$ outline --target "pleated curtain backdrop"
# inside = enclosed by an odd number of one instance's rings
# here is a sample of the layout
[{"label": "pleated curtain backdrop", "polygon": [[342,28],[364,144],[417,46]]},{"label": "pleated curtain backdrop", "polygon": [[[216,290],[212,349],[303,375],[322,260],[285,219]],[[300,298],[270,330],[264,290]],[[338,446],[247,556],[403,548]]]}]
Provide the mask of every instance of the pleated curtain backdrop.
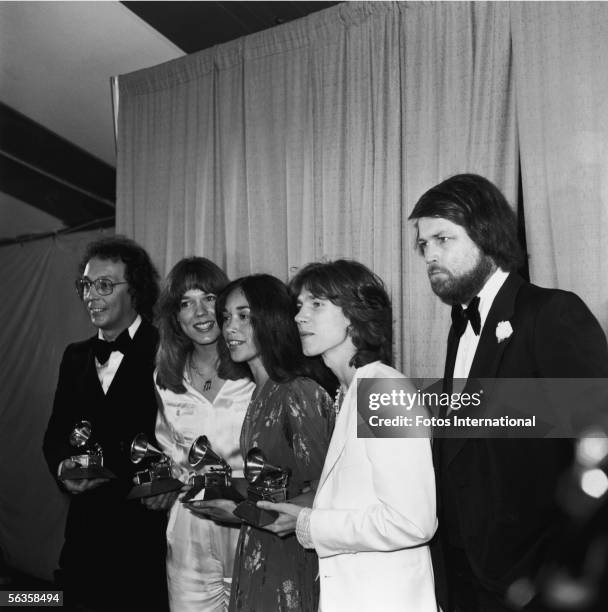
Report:
[{"label": "pleated curtain backdrop", "polygon": [[524,2],[513,4],[511,8],[514,49],[514,70],[517,94],[517,120],[520,128],[522,175],[531,277],[538,284],[572,290],[583,298],[598,318],[604,329],[608,331],[608,72],[606,65],[608,56],[608,2]]},{"label": "pleated curtain backdrop", "polygon": [[2,358],[0,380],[0,547],[9,566],[27,574],[51,581],[62,545],[69,497],[60,491],[50,473],[42,453],[42,441],[51,412],[61,358],[66,345],[92,336],[95,332],[81,301],[77,297],[74,285],[80,259],[87,243],[111,232],[95,230],[50,238],[23,244],[0,247],[0,285],[3,291],[0,303],[0,343]]},{"label": "pleated curtain backdrop", "polygon": [[320,258],[353,257],[372,267],[388,284],[394,305],[396,365],[409,374],[421,377],[441,376],[448,311],[430,291],[423,263],[414,251],[414,230],[406,219],[419,195],[447,175],[465,171],[478,172],[497,182],[512,203],[517,197],[517,144],[511,62],[508,4],[472,3],[347,2],[299,20],[164,64],[119,78],[117,229],[142,243],[165,272],[183,255],[200,254],[215,260],[231,277],[265,270],[285,280],[301,265]]},{"label": "pleated curtain backdrop", "polygon": [[[324,257],[350,256],[370,265],[387,281],[394,302],[397,362],[404,372],[425,378],[441,375],[449,310],[431,294],[421,259],[414,252],[414,230],[406,220],[417,198],[427,189],[453,172],[471,171],[485,174],[502,188],[511,202],[516,202],[518,151],[521,158],[525,218],[532,281],[576,291],[586,300],[607,331],[608,137],[608,4],[602,3],[555,2],[473,3],[368,3],[348,2],[291,23],[157,67],[120,78],[117,229],[143,243],[163,273],[180,257],[194,253],[212,258],[234,276],[264,269],[286,279],[301,264]],[[63,347],[94,333],[72,289],[77,263],[86,243],[100,234],[93,232],[0,249],[0,274],[5,298],[0,305],[0,342],[5,356],[0,387],[0,483],[0,544],[11,566],[49,580],[61,546],[67,501],[55,485],[42,459],[41,440],[50,412]]]}]

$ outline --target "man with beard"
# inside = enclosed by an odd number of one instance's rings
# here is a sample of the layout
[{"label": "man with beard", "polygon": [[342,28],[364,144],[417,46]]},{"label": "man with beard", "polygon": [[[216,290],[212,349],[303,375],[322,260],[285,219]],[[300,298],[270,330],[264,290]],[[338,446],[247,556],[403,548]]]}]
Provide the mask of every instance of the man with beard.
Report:
[{"label": "man with beard", "polygon": [[[449,332],[444,378],[444,391],[451,392],[453,379],[510,378],[586,378],[608,377],[608,352],[604,332],[585,304],[571,292],[541,288],[524,281],[516,272],[523,259],[517,238],[515,214],[498,188],[481,176],[461,173],[430,189],[420,198],[409,218],[416,221],[418,251],[424,257],[432,290],[444,302],[452,307],[452,325]],[[437,475],[439,530],[433,551],[438,600],[445,612],[505,612],[512,609],[506,602],[508,588],[522,577],[534,577],[542,564],[558,546],[563,517],[554,498],[558,479],[571,460],[571,442],[564,440],[462,438],[434,440],[434,461]],[[525,609],[535,610],[539,604],[534,598]],[[458,416],[467,416],[465,407]]]}]

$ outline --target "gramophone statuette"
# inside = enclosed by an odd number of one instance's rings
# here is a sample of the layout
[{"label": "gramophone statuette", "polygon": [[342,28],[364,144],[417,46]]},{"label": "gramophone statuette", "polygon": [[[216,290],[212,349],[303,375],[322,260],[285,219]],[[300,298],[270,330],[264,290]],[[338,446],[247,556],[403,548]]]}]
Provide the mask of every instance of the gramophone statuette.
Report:
[{"label": "gramophone statuette", "polygon": [[262,509],[257,507],[257,501],[264,500],[274,502],[281,502],[287,500],[287,485],[290,473],[289,468],[284,468],[268,463],[262,451],[258,448],[253,448],[248,452],[245,463],[245,477],[249,483],[247,491],[247,499],[238,505],[234,511],[236,516],[253,525],[262,527],[273,522],[278,517],[278,513]]},{"label": "gramophone statuette", "polygon": [[219,455],[212,450],[211,445],[207,437],[203,435],[196,438],[191,447],[188,456],[188,462],[192,468],[189,477],[189,483],[192,487],[181,500],[184,503],[207,501],[214,499],[230,499],[239,503],[245,498],[232,486],[232,470],[228,463]]},{"label": "gramophone statuette", "polygon": [[145,434],[141,433],[135,436],[131,445],[130,458],[134,464],[138,464],[145,460],[150,464],[146,469],[136,472],[134,478],[136,484],[130,492],[126,499],[137,499],[177,490],[182,487],[182,482],[172,477],[172,464],[170,458],[150,443]]},{"label": "gramophone statuette", "polygon": [[80,454],[71,456],[70,459],[77,464],[77,467],[62,470],[60,477],[63,480],[78,480],[98,478],[117,478],[114,474],[103,465],[103,450],[100,444],[93,439],[92,434],[92,426],[90,422],[85,419],[76,424],[70,434],[69,439],[70,445],[78,450]]}]

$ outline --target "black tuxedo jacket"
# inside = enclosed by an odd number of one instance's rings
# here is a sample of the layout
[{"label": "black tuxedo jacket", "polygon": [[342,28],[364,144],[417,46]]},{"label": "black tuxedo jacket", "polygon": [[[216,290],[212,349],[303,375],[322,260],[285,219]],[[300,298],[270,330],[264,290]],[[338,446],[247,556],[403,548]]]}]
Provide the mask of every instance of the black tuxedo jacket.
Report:
[{"label": "black tuxedo jacket", "polygon": [[[522,576],[533,577],[541,564],[559,544],[558,536],[563,519],[555,498],[557,480],[571,462],[572,446],[569,440],[547,439],[470,439],[437,439],[434,444],[439,496],[439,537],[434,549],[434,559],[438,576],[438,598],[444,610],[450,610],[442,577],[442,553],[451,545],[463,550],[477,584],[500,599],[513,581]],[[575,294],[559,290],[541,288],[525,282],[515,274],[510,274],[496,296],[484,325],[469,375],[469,381],[474,378],[579,378],[608,377],[608,353],[605,336],[598,322],[581,300]],[[513,329],[512,336],[499,343],[496,337],[496,328],[500,321],[509,321]],[[448,343],[456,341],[451,328]]]},{"label": "black tuxedo jacket", "polygon": [[57,479],[58,466],[62,460],[79,453],[69,443],[69,435],[75,424],[84,419],[91,422],[93,437],[102,445],[105,464],[118,478],[90,491],[72,496],[67,519],[64,545],[60,559],[61,573],[67,590],[77,591],[79,598],[101,607],[100,602],[106,602],[109,607],[164,609],[163,600],[166,581],[164,570],[166,513],[147,510],[138,500],[129,501],[125,499],[133,484],[132,478],[136,468],[129,459],[130,444],[136,433],[144,432],[153,443],[157,407],[153,382],[154,361],[158,335],[154,327],[142,319],[128,352],[125,354],[106,395],[103,391],[97,375],[92,347],[95,337],[68,346],[62,359],[52,413],[44,439],[43,449],[51,474]]}]

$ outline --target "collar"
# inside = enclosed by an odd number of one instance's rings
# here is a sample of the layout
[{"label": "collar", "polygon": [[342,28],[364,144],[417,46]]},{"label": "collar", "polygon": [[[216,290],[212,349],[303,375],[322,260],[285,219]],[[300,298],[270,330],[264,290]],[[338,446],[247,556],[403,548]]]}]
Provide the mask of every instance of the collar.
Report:
[{"label": "collar", "polygon": [[[510,274],[498,267],[497,270],[489,277],[484,286],[478,294],[480,299],[479,306],[479,310],[481,325],[481,329],[483,329],[484,324],[493,302],[500,289]],[[467,305],[462,305],[464,309]]]},{"label": "collar", "polygon": [[[131,339],[133,339],[138,329],[142,322],[141,316],[138,313],[136,317],[128,328],[128,332]],[[105,340],[101,329],[99,329],[97,337],[102,340]]]}]

